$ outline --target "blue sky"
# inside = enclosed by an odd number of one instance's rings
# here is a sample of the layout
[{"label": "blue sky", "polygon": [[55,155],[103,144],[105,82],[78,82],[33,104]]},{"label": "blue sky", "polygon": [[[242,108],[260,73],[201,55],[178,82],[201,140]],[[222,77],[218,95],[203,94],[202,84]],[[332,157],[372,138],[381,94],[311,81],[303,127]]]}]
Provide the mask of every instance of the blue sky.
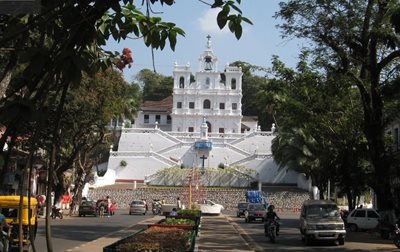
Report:
[{"label": "blue sky", "polygon": [[[240,6],[244,16],[252,20],[253,26],[243,22],[243,33],[241,39],[237,40],[234,35],[228,29],[220,30],[215,22],[218,9],[213,9],[198,0],[177,0],[173,6],[163,6],[159,4],[153,5],[153,10],[162,13],[157,15],[161,16],[164,21],[172,21],[186,32],[185,38],[179,35],[175,51],[171,50],[168,42],[164,50],[154,50],[156,71],[166,76],[172,76],[174,62],[183,65],[189,62],[193,73],[197,70],[199,55],[204,51],[207,41],[206,36],[211,35],[213,53],[218,57],[218,66],[221,71],[227,63],[239,60],[258,66],[269,67],[273,55],[277,55],[287,65],[291,67],[295,66],[303,42],[296,40],[283,40],[280,35],[280,31],[275,26],[280,22],[273,17],[274,13],[279,10],[279,0],[243,0]],[[118,43],[114,41],[109,41],[104,49],[121,52],[124,47],[130,48],[133,52],[133,67],[124,69],[123,75],[127,82],[132,82],[136,73],[145,68],[153,69],[151,49],[145,46],[142,39],[128,39]]]}]

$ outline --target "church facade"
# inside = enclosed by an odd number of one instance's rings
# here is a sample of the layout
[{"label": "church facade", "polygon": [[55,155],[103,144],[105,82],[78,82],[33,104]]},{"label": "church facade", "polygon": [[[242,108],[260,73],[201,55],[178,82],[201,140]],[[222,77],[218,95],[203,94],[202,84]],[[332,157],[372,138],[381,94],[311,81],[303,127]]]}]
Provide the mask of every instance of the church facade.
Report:
[{"label": "church facade", "polygon": [[236,133],[240,132],[242,115],[241,110],[242,86],[242,72],[240,67],[226,66],[224,73],[224,80],[222,81],[221,74],[218,70],[218,59],[212,51],[210,38],[209,35],[205,51],[200,56],[198,62],[198,69],[195,75],[195,82],[190,82],[191,70],[189,65],[181,66],[175,64],[173,75],[174,79],[173,98],[173,107],[171,115],[172,121],[172,131],[181,132],[181,131],[192,132],[198,132],[205,117],[209,133]]},{"label": "church facade", "polygon": [[[154,176],[160,171],[166,168],[197,168],[204,169],[217,168],[223,166],[233,168],[236,175],[226,180],[213,178],[207,179],[209,187],[218,185],[229,186],[235,183],[237,187],[241,182],[235,177],[244,177],[264,183],[277,184],[296,184],[300,187],[308,186],[304,179],[295,172],[280,168],[273,159],[271,151],[271,143],[274,137],[273,127],[271,132],[262,132],[258,126],[256,119],[242,116],[242,68],[226,65],[222,73],[218,69],[218,59],[212,50],[210,37],[208,36],[205,50],[200,55],[198,62],[198,67],[193,80],[190,65],[174,65],[173,73],[174,83],[172,95],[161,101],[145,101],[141,107],[134,124],[131,128],[122,128],[117,150],[111,148],[106,174],[102,177],[96,177],[96,186],[102,186],[124,181],[129,182],[143,182],[150,183],[158,179]],[[169,179],[167,183],[173,180]]]},{"label": "church facade", "polygon": [[250,117],[244,117],[248,120],[243,120],[241,107],[242,89],[242,71],[240,67],[226,65],[223,72],[218,71],[218,60],[211,47],[211,39],[208,35],[206,48],[200,56],[198,60],[198,68],[194,75],[194,81],[191,81],[192,72],[190,64],[182,65],[175,63],[173,73],[174,84],[172,97],[168,97],[161,101],[145,101],[142,105],[135,123],[135,128],[159,128],[165,131],[182,132],[199,132],[205,117],[209,133],[238,133],[257,129],[257,120]]}]

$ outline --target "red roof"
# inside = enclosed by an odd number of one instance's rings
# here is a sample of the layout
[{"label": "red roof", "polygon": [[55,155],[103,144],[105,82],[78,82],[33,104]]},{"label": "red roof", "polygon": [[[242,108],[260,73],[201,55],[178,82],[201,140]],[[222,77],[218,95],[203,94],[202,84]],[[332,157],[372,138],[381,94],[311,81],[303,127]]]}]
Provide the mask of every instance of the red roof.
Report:
[{"label": "red roof", "polygon": [[171,96],[168,97],[160,101],[146,101],[141,105],[140,110],[150,112],[150,111],[155,112],[163,112],[170,113],[172,112],[173,102],[173,97]]}]

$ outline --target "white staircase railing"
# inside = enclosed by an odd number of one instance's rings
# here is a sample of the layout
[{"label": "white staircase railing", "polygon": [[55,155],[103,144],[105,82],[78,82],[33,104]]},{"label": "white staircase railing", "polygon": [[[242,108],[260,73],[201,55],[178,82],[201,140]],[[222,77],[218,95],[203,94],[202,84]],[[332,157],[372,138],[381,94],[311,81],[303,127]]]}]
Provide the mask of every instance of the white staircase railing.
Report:
[{"label": "white staircase railing", "polygon": [[168,164],[169,165],[174,166],[178,165],[178,163],[158,153],[151,151],[110,151],[110,156],[113,157],[154,157],[158,159],[160,161]]},{"label": "white staircase railing", "polygon": [[255,159],[258,158],[268,159],[273,158],[271,154],[253,154],[253,155],[246,157],[242,159],[241,159],[229,164],[230,166],[235,165],[239,165],[244,163]]}]

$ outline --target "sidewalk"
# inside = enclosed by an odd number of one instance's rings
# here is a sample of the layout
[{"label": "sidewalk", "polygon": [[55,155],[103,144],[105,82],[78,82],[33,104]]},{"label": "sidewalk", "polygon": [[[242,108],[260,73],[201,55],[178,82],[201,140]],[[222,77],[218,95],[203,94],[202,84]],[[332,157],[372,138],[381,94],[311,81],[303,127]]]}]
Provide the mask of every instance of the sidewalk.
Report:
[{"label": "sidewalk", "polygon": [[[199,234],[196,240],[196,247],[195,251],[201,252],[210,251],[217,251],[244,252],[253,251],[237,229],[231,224],[228,217],[222,214],[218,216],[203,216],[202,218],[200,230]],[[155,216],[144,221],[132,226],[100,238],[96,240],[86,243],[81,246],[66,251],[69,252],[102,252],[104,247],[113,243],[135,232],[147,227],[147,224],[155,223],[166,217],[163,216]]]},{"label": "sidewalk", "polygon": [[241,235],[241,231],[236,229],[230,221],[229,217],[222,214],[218,216],[203,216],[201,223],[200,234],[196,241],[197,251],[201,252],[208,251],[218,251],[243,252],[254,251],[245,240]]}]

